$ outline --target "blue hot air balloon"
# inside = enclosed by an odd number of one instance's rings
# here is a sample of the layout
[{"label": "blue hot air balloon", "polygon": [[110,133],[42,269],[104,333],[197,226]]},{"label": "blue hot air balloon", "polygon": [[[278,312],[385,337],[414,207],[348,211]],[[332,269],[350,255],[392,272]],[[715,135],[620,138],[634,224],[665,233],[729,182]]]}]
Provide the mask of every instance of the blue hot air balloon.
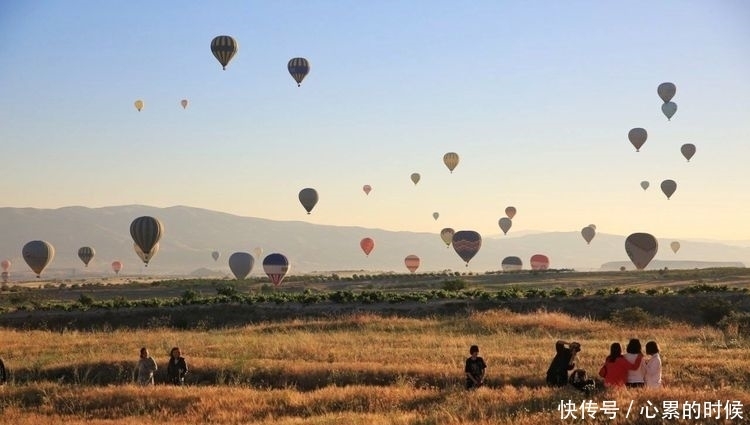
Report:
[{"label": "blue hot air balloon", "polygon": [[287,257],[279,253],[272,253],[265,257],[263,264],[264,271],[269,277],[274,285],[276,286],[280,285],[285,276],[288,272],[290,268],[290,265]]}]

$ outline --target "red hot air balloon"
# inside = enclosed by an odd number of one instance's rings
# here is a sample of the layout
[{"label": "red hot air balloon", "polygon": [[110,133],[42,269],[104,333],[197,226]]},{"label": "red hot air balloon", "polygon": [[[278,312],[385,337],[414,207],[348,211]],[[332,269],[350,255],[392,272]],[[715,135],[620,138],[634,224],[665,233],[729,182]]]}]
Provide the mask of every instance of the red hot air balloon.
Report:
[{"label": "red hot air balloon", "polygon": [[113,261],[111,265],[113,271],[117,274],[121,271],[123,267],[123,263],[120,261]]},{"label": "red hot air balloon", "polygon": [[531,268],[536,271],[541,270],[547,270],[550,264],[549,259],[546,255],[540,254],[536,254],[531,256],[530,261]]},{"label": "red hot air balloon", "polygon": [[369,195],[372,189],[371,185],[367,184],[363,186],[363,190],[366,195]]},{"label": "red hot air balloon", "polygon": [[265,257],[263,264],[264,271],[269,277],[274,285],[277,286],[281,284],[284,278],[290,269],[290,263],[285,255],[278,253],[272,253]]},{"label": "red hot air balloon", "polygon": [[0,266],[4,272],[8,272],[11,266],[11,264],[10,260],[6,259],[1,262],[0,261]]},{"label": "red hot air balloon", "polygon": [[413,273],[417,270],[420,265],[420,259],[418,256],[414,255],[408,255],[405,259],[404,261],[407,268],[411,273]]},{"label": "red hot air balloon", "polygon": [[368,257],[374,247],[374,241],[372,238],[366,237],[367,238],[363,238],[360,242],[360,246],[363,251]]}]

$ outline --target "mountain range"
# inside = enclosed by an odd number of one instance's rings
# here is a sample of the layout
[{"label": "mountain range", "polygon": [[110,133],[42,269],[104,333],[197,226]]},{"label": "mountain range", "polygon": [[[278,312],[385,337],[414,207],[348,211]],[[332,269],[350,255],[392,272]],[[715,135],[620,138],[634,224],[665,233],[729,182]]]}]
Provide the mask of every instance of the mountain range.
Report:
[{"label": "mountain range", "polygon": [[[525,232],[517,236],[486,235],[479,253],[466,266],[451,247],[447,247],[438,234],[385,230],[359,227],[321,225],[298,221],[281,221],[241,216],[186,206],[161,208],[137,205],[96,208],[73,206],[54,209],[0,208],[0,257],[12,261],[11,273],[14,278],[34,277],[20,256],[23,245],[30,240],[45,240],[55,247],[56,255],[44,273],[56,277],[112,275],[111,263],[116,260],[124,262],[123,274],[187,276],[199,269],[223,276],[230,275],[227,259],[232,252],[242,251],[252,253],[256,247],[263,248],[264,255],[278,251],[289,258],[292,273],[348,271],[373,273],[386,272],[405,273],[404,258],[412,253],[422,260],[418,272],[447,270],[480,273],[501,269],[501,260],[507,256],[520,256],[527,270],[530,256],[539,253],[550,257],[550,267],[558,269],[594,270],[618,268],[622,265],[633,268],[624,250],[625,235],[598,233],[588,245],[578,231],[560,232]],[[717,242],[681,240],[681,249],[675,254],[670,248],[671,239],[659,239],[660,249],[650,267],[675,269],[717,266],[742,266],[750,261],[750,247]],[[146,269],[135,254],[129,230],[132,220],[143,215],[155,216],[164,224],[164,232],[158,253]],[[87,268],[76,255],[81,246],[92,246],[97,253]],[[364,236],[375,240],[375,249],[366,257],[358,244]],[[262,259],[257,259],[252,274],[262,274]],[[221,254],[216,262],[210,254],[215,250]]]}]

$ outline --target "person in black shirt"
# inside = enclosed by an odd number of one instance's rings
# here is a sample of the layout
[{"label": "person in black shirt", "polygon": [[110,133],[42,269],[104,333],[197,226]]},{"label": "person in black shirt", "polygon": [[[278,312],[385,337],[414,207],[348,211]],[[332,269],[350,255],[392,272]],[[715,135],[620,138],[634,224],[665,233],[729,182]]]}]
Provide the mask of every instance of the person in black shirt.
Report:
[{"label": "person in black shirt", "polygon": [[170,353],[169,363],[167,369],[168,382],[177,385],[184,385],[184,378],[188,371],[185,359],[181,355],[181,350],[177,347],[173,347]]},{"label": "person in black shirt", "polygon": [[466,389],[475,389],[483,385],[485,375],[486,365],[482,357],[478,357],[479,349],[477,345],[472,345],[470,348],[470,357],[466,359],[465,365],[466,385]]},{"label": "person in black shirt", "polygon": [[558,340],[555,345],[556,350],[556,354],[549,367],[546,376],[547,385],[561,387],[567,385],[569,378],[567,373],[575,368],[576,357],[581,348],[579,343],[575,342],[567,343],[565,341]]}]

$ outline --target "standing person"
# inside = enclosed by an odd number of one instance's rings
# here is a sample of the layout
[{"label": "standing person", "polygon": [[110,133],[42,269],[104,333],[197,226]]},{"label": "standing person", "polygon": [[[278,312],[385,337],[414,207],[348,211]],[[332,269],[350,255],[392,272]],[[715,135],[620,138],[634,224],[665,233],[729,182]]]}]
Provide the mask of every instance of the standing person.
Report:
[{"label": "standing person", "polygon": [[483,385],[486,368],[486,364],[482,357],[478,357],[479,351],[479,347],[473,344],[470,348],[470,357],[466,359],[465,365],[466,385],[466,389],[475,389]]},{"label": "standing person", "polygon": [[170,353],[170,357],[167,372],[169,382],[175,385],[184,385],[184,378],[188,371],[185,359],[181,355],[181,350],[177,347],[173,347]]},{"label": "standing person", "polygon": [[140,358],[138,362],[136,370],[137,374],[137,383],[142,386],[147,386],[154,385],[154,373],[157,369],[156,361],[149,355],[148,349],[144,347],[140,349]]},{"label": "standing person", "polygon": [[[559,387],[567,386],[569,378],[567,373],[575,368],[575,363],[577,359],[577,355],[581,348],[580,344],[577,342],[568,343],[559,339],[555,345],[556,353],[548,369],[546,376],[547,385]],[[565,346],[567,343],[568,347]]]},{"label": "standing person", "polygon": [[662,373],[662,364],[659,347],[655,341],[650,341],[646,343],[645,348],[646,354],[650,355],[650,358],[646,361],[645,372],[645,386],[648,388],[661,388],[662,384],[661,371]]},{"label": "standing person", "polygon": [[[637,369],[628,371],[626,382],[626,386],[632,388],[640,388],[644,387],[645,377],[645,362],[641,362],[640,366]],[[634,338],[629,340],[628,344],[626,347],[626,353],[623,355],[626,360],[631,363],[635,363],[635,359],[639,356],[643,357],[642,347],[639,339]]]},{"label": "standing person", "polygon": [[623,357],[621,344],[616,342],[611,344],[610,348],[610,352],[599,372],[599,375],[604,378],[604,384],[608,387],[620,387],[625,386],[629,370],[635,370],[639,368],[643,357],[641,354],[636,357],[635,363],[631,363]]}]

